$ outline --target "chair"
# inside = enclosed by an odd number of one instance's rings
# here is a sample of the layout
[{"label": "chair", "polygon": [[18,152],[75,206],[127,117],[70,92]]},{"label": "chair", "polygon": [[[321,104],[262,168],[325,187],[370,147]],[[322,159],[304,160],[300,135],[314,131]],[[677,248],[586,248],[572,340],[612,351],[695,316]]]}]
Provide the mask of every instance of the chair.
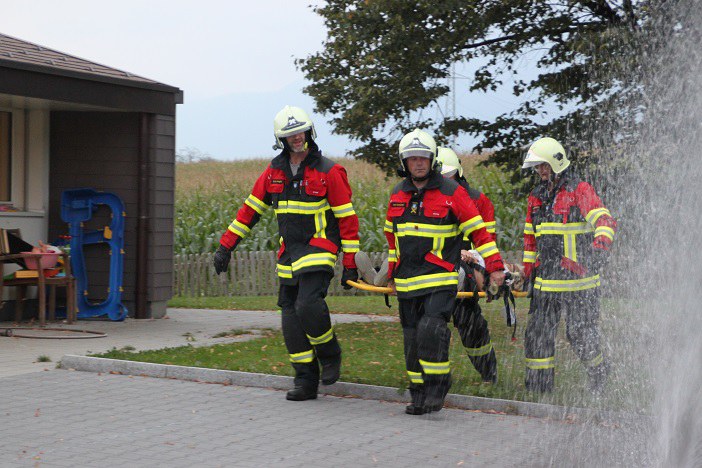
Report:
[{"label": "chair", "polygon": [[[46,287],[49,286],[49,320],[55,320],[56,297],[56,287],[66,287],[66,317],[69,324],[73,323],[76,319],[75,279],[72,275],[70,265],[70,256],[66,253],[62,253],[65,272],[65,276],[46,278],[40,260],[41,254],[20,253],[0,255],[0,299],[4,286],[13,286],[17,288],[15,311],[15,321],[21,321],[24,309],[24,301],[26,297],[26,290],[28,286],[38,286],[39,326],[45,326],[47,309],[46,298]],[[37,258],[37,278],[17,278],[4,280],[4,263],[21,261],[32,257]]]}]

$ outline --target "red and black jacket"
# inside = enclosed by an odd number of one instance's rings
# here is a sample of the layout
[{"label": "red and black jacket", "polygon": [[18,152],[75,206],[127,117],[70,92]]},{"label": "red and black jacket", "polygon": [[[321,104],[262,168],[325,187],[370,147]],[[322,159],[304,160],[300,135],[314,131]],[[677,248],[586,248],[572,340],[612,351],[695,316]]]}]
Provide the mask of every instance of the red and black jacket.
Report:
[{"label": "red and black jacket", "polygon": [[220,243],[231,250],[246,236],[268,208],[273,207],[276,213],[281,239],[281,247],[278,254],[277,272],[281,282],[295,282],[295,277],[302,273],[322,270],[332,272],[339,250],[344,251],[343,264],[346,268],[355,268],[354,254],[359,251],[358,219],[351,202],[351,191],[345,169],[322,155],[314,142],[310,142],[310,151],[301,164],[297,174],[293,176],[290,167],[290,159],[287,149],[280,153],[259,177],[236,217],[222,237]]},{"label": "red and black jacket", "polygon": [[394,188],[389,202],[384,230],[389,246],[389,277],[394,279],[399,298],[408,298],[426,294],[431,290],[456,289],[458,276],[457,269],[464,236],[468,236],[485,260],[487,273],[504,269],[503,263],[495,242],[485,228],[482,218],[465,190],[455,181],[443,178],[440,174],[433,172],[423,190],[418,190],[408,177]]},{"label": "red and black jacket", "polygon": [[470,186],[465,178],[460,178],[458,182],[468,193],[469,196],[476,206],[476,207],[484,222],[486,230],[490,233],[494,241],[497,241],[495,213],[494,206],[490,199],[482,192]]},{"label": "red and black jacket", "polygon": [[554,190],[549,193],[547,181],[540,184],[529,194],[524,234],[524,259],[525,275],[530,276],[534,265],[538,265],[534,288],[549,292],[560,292],[586,290],[599,286],[599,277],[592,267],[594,250],[608,250],[613,242],[616,226],[616,222],[602,202],[591,185],[572,174],[565,174],[560,177]]}]

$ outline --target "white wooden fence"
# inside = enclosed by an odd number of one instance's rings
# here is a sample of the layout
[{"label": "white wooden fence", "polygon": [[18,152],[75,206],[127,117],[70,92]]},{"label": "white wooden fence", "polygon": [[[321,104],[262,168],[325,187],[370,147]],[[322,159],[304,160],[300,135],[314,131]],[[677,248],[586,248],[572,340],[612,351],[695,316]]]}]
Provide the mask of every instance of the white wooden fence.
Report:
[{"label": "white wooden fence", "polygon": [[[189,297],[222,296],[246,295],[251,296],[262,296],[277,295],[279,283],[275,270],[276,264],[276,252],[270,251],[246,252],[234,251],[228,272],[217,275],[214,270],[213,263],[213,254],[202,254],[174,255],[174,280],[173,289],[174,295]],[[329,295],[365,295],[370,294],[356,289],[344,290],[340,284],[342,267],[340,258],[335,267],[335,276],[332,280],[329,290]],[[383,259],[388,255],[384,252],[370,252],[369,255],[375,266],[380,266]],[[509,261],[514,261],[515,256],[506,251],[503,255]]]}]

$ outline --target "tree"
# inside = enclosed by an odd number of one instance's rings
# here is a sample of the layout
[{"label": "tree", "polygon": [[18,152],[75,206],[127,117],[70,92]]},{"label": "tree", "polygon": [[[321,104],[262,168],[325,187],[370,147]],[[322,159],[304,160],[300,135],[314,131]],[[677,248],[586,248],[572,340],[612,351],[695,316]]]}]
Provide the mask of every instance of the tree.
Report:
[{"label": "tree", "polygon": [[[390,173],[397,166],[396,145],[402,135],[416,126],[433,130],[440,143],[463,132],[479,137],[475,151],[495,150],[489,160],[512,171],[518,168],[523,157],[523,146],[544,135],[553,136],[593,160],[608,143],[632,137],[640,119],[643,90],[640,84],[641,48],[656,12],[664,11],[678,0],[580,0],[545,1],[541,0],[330,0],[314,10],[325,19],[328,35],[322,51],[296,62],[311,83],[304,91],[315,99],[317,110],[331,114],[335,132],[348,135],[362,144],[353,155],[378,165]],[[437,121],[421,116],[420,112],[447,94],[449,89],[445,83],[453,62],[483,60],[466,89],[472,91],[493,91],[510,77],[514,80],[513,94],[524,97],[521,105],[491,121],[465,116]],[[531,82],[519,79],[518,60],[529,56],[541,72]],[[557,115],[549,115],[545,110],[547,104],[560,110]]]}]

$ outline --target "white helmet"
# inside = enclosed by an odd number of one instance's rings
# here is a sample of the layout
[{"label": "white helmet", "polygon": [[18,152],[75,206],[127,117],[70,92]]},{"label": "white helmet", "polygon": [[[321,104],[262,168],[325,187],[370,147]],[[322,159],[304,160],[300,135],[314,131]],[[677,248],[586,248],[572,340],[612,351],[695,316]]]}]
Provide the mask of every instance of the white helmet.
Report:
[{"label": "white helmet", "polygon": [[274,119],[274,135],[276,142],[275,148],[281,149],[284,148],[284,138],[306,131],[310,130],[312,140],[316,139],[316,132],[312,121],[304,110],[298,107],[292,106],[285,106],[282,110],[277,113]]},{"label": "white helmet", "polygon": [[399,146],[399,155],[402,166],[405,167],[404,160],[407,158],[415,156],[427,158],[431,160],[431,167],[433,167],[436,159],[436,145],[435,141],[431,135],[424,131],[419,129],[416,129],[405,135],[401,140]]},{"label": "white helmet", "polygon": [[538,140],[531,145],[528,151],[522,166],[523,169],[531,168],[543,163],[548,163],[555,174],[559,174],[565,170],[570,164],[565,150],[561,144],[553,138],[546,137]]},{"label": "white helmet", "polygon": [[437,154],[436,158],[438,167],[440,167],[441,174],[445,177],[452,177],[456,172],[459,178],[463,176],[463,172],[460,160],[455,152],[451,148],[445,147],[437,147]]}]

